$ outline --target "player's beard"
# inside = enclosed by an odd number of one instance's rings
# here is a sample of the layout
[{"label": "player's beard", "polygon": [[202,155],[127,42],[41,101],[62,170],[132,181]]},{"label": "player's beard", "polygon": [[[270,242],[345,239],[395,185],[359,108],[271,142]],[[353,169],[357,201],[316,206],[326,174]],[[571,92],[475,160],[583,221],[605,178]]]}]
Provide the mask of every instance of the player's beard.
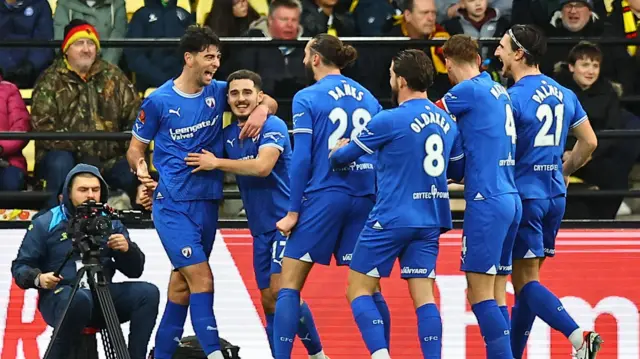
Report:
[{"label": "player's beard", "polygon": [[305,75],[308,85],[311,85],[315,83],[316,82],[315,77],[312,66],[311,64],[304,64],[305,70]]}]

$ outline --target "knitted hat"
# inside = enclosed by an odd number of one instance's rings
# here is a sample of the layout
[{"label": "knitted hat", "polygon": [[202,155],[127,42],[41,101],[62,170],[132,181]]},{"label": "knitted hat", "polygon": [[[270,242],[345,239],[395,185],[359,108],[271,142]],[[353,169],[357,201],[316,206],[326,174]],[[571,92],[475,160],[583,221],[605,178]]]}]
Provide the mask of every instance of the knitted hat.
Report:
[{"label": "knitted hat", "polygon": [[67,49],[76,41],[82,38],[87,38],[93,41],[96,45],[98,52],[100,49],[100,42],[99,35],[95,28],[89,23],[83,20],[77,19],[73,19],[69,24],[65,26],[64,33],[64,39],[61,48],[63,53],[66,53]]}]

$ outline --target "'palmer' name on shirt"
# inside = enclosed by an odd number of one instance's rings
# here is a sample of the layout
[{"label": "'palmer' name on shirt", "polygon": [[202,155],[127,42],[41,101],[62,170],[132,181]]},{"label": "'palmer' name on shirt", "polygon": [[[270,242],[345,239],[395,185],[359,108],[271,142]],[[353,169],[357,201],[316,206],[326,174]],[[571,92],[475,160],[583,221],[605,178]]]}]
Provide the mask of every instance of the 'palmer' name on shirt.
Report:
[{"label": "'palmer' name on shirt", "polygon": [[450,129],[450,124],[447,122],[445,117],[438,113],[431,112],[427,113],[421,113],[420,118],[416,117],[413,121],[410,126],[414,132],[419,133],[429,124],[436,124],[440,126],[443,130],[446,135]]},{"label": "'palmer' name on shirt", "polygon": [[345,82],[342,86],[342,88],[337,86],[332,90],[329,90],[328,94],[336,100],[336,101],[343,97],[348,96],[352,97],[358,101],[361,101],[364,95],[363,91],[359,91],[354,87]]},{"label": "'palmer' name on shirt", "polygon": [[540,104],[547,98],[551,96],[555,96],[562,103],[564,95],[562,91],[556,87],[547,83],[546,81],[542,81],[542,85],[537,89],[532,97],[532,100]]}]

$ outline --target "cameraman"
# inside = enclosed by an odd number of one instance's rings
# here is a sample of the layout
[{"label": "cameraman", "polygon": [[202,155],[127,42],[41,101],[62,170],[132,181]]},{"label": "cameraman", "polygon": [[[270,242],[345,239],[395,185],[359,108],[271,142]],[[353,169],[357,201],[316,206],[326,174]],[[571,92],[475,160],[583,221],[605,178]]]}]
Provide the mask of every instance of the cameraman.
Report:
[{"label": "cameraman", "polygon": [[[18,286],[23,289],[37,288],[39,292],[38,308],[47,324],[53,327],[58,324],[76,281],[76,272],[82,264],[80,255],[75,253],[62,269],[59,278],[53,275],[63,262],[67,253],[72,247],[71,233],[67,236],[68,220],[74,216],[76,207],[88,200],[106,203],[108,195],[107,185],[96,167],[84,164],[78,164],[67,175],[62,193],[62,203],[32,221],[19,250],[17,257],[12,264],[12,274]],[[120,322],[130,321],[129,348],[131,359],[144,359],[151,334],[157,318],[159,301],[159,290],[154,284],[144,282],[109,283],[109,287]],[[67,315],[65,322],[52,348],[50,358],[68,359],[70,349],[86,326],[104,328],[105,322],[89,288],[85,286],[78,289]],[[100,253],[105,275],[110,282],[116,270],[131,278],[139,278],[143,272],[145,257],[139,247],[129,239],[129,234],[121,222],[116,220],[112,222],[112,235],[102,243]]]}]

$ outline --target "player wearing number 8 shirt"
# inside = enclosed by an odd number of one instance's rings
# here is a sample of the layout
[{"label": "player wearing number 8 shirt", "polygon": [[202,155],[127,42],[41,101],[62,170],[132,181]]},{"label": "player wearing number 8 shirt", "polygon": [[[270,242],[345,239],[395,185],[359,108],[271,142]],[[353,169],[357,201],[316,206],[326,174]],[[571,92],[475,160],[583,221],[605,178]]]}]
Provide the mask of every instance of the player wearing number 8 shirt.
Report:
[{"label": "player wearing number 8 shirt", "polygon": [[[512,310],[512,331],[511,336],[513,356],[517,359],[522,359],[528,335],[537,316],[567,337],[576,350],[578,359],[594,359],[602,341],[597,333],[581,329],[563,307],[559,299],[539,282],[539,270],[545,258],[555,256],[555,240],[564,214],[567,179],[563,178],[584,165],[597,145],[597,140],[586,115],[575,94],[552,79],[540,73],[538,66],[546,50],[546,41],[542,32],[531,26],[518,25],[509,30],[501,40],[495,54],[503,63],[503,74],[511,77],[517,82],[508,90],[511,96],[518,139],[516,154],[516,183],[522,200],[523,214],[513,251],[513,268],[512,281],[516,294],[516,303]],[[562,158],[569,129],[577,136],[577,141],[567,161],[563,164]]]},{"label": "player wearing number 8 shirt", "polygon": [[506,288],[507,276],[511,271],[511,253],[521,214],[521,202],[515,185],[514,172],[516,144],[516,134],[509,95],[503,86],[493,81],[489,73],[479,73],[480,58],[477,44],[471,37],[464,35],[454,35],[442,46],[450,79],[456,84],[441,100],[443,107],[456,117],[462,138],[465,158],[464,191],[466,206],[464,217],[461,263],[461,270],[465,272],[468,284],[468,298],[486,344],[487,359],[512,359],[509,335],[509,322],[506,304]]},{"label": "player wearing number 8 shirt", "polygon": [[433,66],[428,56],[421,50],[404,50],[393,58],[390,70],[390,82],[394,98],[400,104],[397,108],[381,112],[372,119],[363,131],[346,146],[342,147],[347,140],[342,141],[331,157],[332,163],[339,166],[365,154],[376,153],[378,191],[375,205],[355,247],[350,268],[347,295],[358,327],[373,359],[390,358],[388,340],[385,333],[384,320],[372,297],[381,277],[389,277],[396,259],[399,259],[402,279],[407,279],[417,316],[419,340],[424,358],[440,358],[441,352],[442,322],[434,300],[433,289],[440,234],[452,228],[447,179],[447,171],[452,178],[460,179],[464,168],[463,153],[459,142],[457,125],[448,114],[428,100],[426,91],[433,78]]},{"label": "player wearing number 8 shirt", "polygon": [[374,158],[370,155],[364,156],[342,168],[332,169],[329,160],[329,153],[340,138],[354,138],[371,118],[382,109],[371,93],[353,80],[340,74],[340,70],[357,58],[356,50],[351,46],[345,45],[336,37],[321,33],[308,42],[305,48],[304,63],[308,73],[318,82],[296,93],[293,100],[293,122],[294,144],[290,176],[290,204],[288,214],[277,223],[277,228],[289,237],[286,246],[282,263],[281,286],[276,305],[274,334],[276,359],[289,359],[299,319],[300,291],[314,263],[328,265],[334,255],[338,265],[348,265],[358,236],[374,203],[375,185]]}]

